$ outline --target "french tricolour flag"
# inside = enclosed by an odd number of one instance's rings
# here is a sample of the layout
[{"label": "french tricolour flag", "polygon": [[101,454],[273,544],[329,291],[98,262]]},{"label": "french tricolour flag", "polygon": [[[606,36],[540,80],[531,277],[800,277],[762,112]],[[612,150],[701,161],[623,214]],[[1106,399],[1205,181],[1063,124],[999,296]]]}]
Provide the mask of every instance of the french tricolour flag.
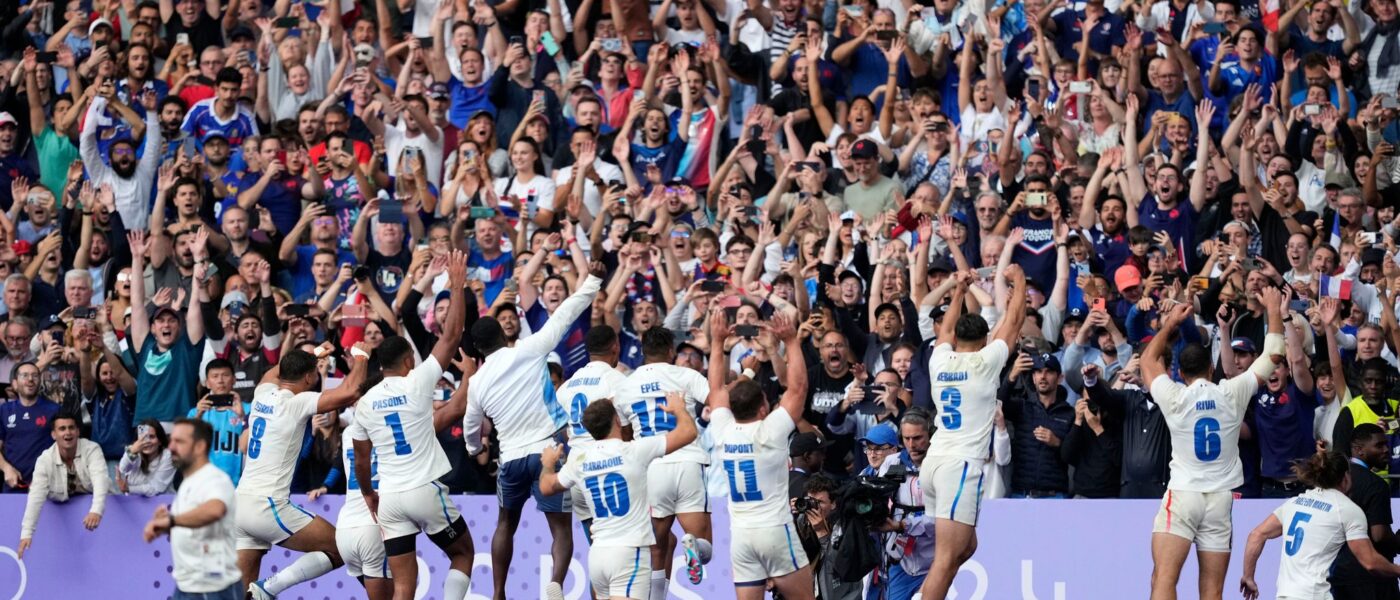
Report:
[{"label": "french tricolour flag", "polygon": [[1349,300],[1351,296],[1352,285],[1352,281],[1335,277],[1325,276],[1320,276],[1320,295],[1324,297],[1330,297],[1342,300]]},{"label": "french tricolour flag", "polygon": [[1334,221],[1329,240],[1329,245],[1340,251],[1342,243],[1340,221],[1340,217],[1339,213],[1334,213]]}]

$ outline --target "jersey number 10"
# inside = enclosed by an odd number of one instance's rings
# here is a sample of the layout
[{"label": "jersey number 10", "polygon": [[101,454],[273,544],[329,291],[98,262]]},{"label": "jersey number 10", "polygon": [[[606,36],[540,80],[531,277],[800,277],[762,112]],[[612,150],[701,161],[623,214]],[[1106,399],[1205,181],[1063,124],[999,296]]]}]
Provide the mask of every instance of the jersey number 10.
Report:
[{"label": "jersey number 10", "polygon": [[594,510],[596,518],[619,517],[626,515],[630,508],[630,499],[625,478],[620,473],[607,473],[609,474],[585,478],[584,482],[593,499]]}]

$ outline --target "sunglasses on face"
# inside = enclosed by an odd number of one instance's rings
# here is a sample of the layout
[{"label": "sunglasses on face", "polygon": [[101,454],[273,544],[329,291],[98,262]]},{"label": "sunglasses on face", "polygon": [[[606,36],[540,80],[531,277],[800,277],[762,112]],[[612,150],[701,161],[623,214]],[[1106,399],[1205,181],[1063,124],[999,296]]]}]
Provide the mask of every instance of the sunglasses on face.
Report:
[{"label": "sunglasses on face", "polygon": [[113,157],[120,156],[134,156],[134,149],[125,147],[115,148],[111,150],[111,154]]}]

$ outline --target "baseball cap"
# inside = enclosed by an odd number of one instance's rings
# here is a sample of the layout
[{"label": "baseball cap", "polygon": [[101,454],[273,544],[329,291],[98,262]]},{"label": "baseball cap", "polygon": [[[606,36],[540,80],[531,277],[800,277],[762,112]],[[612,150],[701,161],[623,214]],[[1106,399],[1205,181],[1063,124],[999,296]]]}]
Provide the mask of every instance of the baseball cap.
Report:
[{"label": "baseball cap", "polygon": [[480,117],[486,117],[491,119],[494,121],[495,117],[494,113],[487,109],[479,109],[470,114],[468,122],[472,121]]},{"label": "baseball cap", "polygon": [[857,141],[851,146],[849,154],[851,159],[874,159],[878,154],[878,149],[875,143],[869,140],[862,139]]},{"label": "baseball cap", "polygon": [[832,444],[832,442],[822,439],[818,433],[814,432],[803,432],[794,435],[790,443],[790,456],[800,456],[805,454],[823,449]]},{"label": "baseball cap", "polygon": [[847,210],[840,215],[840,220],[844,222],[845,221],[855,221],[856,217],[856,213],[852,210]]},{"label": "baseball cap", "polygon": [[207,144],[214,139],[222,140],[226,143],[229,143],[229,139],[223,131],[219,130],[213,130],[205,133],[200,140],[201,144]]},{"label": "baseball cap", "polygon": [[39,329],[40,331],[47,330],[54,327],[60,327],[66,329],[67,325],[59,315],[54,314],[47,317],[40,325]]},{"label": "baseball cap", "polygon": [[950,273],[956,270],[949,259],[941,255],[936,255],[929,260],[928,269],[928,273],[932,274],[936,272]]},{"label": "baseball cap", "polygon": [[1062,322],[1067,323],[1074,321],[1082,323],[1085,319],[1086,315],[1086,310],[1081,307],[1075,307],[1068,310],[1065,314]]},{"label": "baseball cap", "polygon": [[11,244],[12,250],[17,254],[15,255],[24,256],[33,253],[33,244],[26,240],[17,240]]},{"label": "baseball cap", "polygon": [[868,431],[860,440],[861,442],[874,445],[891,446],[899,446],[899,436],[893,424],[886,422],[878,425]]},{"label": "baseball cap", "polygon": [[1032,357],[1033,367],[1035,370],[1046,369],[1058,373],[1062,372],[1061,366],[1059,360],[1053,355],[1047,353],[1043,353]]},{"label": "baseball cap", "polygon": [[969,228],[972,226],[971,218],[964,212],[959,211],[951,213],[951,217],[956,221]]},{"label": "baseball cap", "polygon": [[175,317],[178,321],[181,317],[180,313],[174,309],[168,306],[159,306],[151,315],[150,319],[153,324],[162,314],[168,313]]},{"label": "baseball cap", "polygon": [[1115,286],[1120,292],[1127,289],[1141,285],[1141,275],[1137,269],[1130,265],[1125,265],[1118,268],[1114,275]]},{"label": "baseball cap", "polygon": [[244,309],[250,305],[247,295],[238,290],[234,290],[225,293],[221,301],[220,309],[228,309],[234,305],[241,305]]},{"label": "baseball cap", "polygon": [[91,36],[98,27],[105,26],[111,29],[115,30],[111,22],[104,18],[100,18],[91,22],[89,26],[88,35]]},{"label": "baseball cap", "polygon": [[229,31],[228,36],[229,41],[234,41],[242,39],[256,40],[256,36],[251,28],[245,25],[240,24],[235,26]]},{"label": "baseball cap", "polygon": [[1385,251],[1380,248],[1370,247],[1361,252],[1360,257],[1360,264],[1364,266],[1371,264],[1379,265],[1384,263]]},{"label": "baseball cap", "polygon": [[12,114],[8,112],[0,112],[0,126],[10,125],[18,127],[18,122]]},{"label": "baseball cap", "polygon": [[446,98],[450,97],[450,91],[448,85],[443,82],[435,82],[429,86],[428,92],[428,96],[436,98]]},{"label": "baseball cap", "polygon": [[1241,352],[1251,354],[1257,354],[1256,348],[1253,342],[1250,338],[1242,337],[1236,337],[1231,342],[1230,347],[1236,352]]}]

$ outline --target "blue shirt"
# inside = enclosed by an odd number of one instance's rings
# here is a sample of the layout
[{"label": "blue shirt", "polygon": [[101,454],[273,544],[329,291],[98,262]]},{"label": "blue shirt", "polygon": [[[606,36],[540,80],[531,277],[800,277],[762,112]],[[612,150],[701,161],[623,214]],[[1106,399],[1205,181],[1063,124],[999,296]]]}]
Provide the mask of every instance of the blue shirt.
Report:
[{"label": "blue shirt", "polygon": [[1315,452],[1312,429],[1316,398],[1313,394],[1305,394],[1291,382],[1285,388],[1276,393],[1270,392],[1265,384],[1261,384],[1252,401],[1254,405],[1250,424],[1261,453],[1260,476],[1273,479],[1288,479],[1292,477],[1291,466],[1295,460],[1307,458]]},{"label": "blue shirt", "polygon": [[1223,94],[1229,101],[1244,92],[1249,84],[1258,84],[1263,102],[1270,102],[1272,93],[1271,85],[1279,80],[1279,65],[1271,55],[1265,54],[1259,59],[1257,68],[1251,69],[1245,68],[1239,63],[1237,58],[1233,60],[1228,60],[1221,66],[1220,77],[1226,87]]},{"label": "blue shirt", "polygon": [[505,281],[513,275],[514,265],[513,252],[504,252],[494,260],[487,260],[473,240],[468,260],[469,277],[480,280],[485,284],[484,295],[487,306],[491,305],[504,288]]},{"label": "blue shirt", "polygon": [[231,148],[236,149],[240,148],[244,138],[258,133],[255,117],[252,113],[241,106],[236,107],[233,117],[226,121],[219,118],[214,112],[214,104],[218,98],[209,98],[196,103],[187,113],[181,129],[198,141],[201,151],[203,140],[212,133],[219,133],[228,139]]},{"label": "blue shirt", "polygon": [[[1057,28],[1054,38],[1055,47],[1063,59],[1077,62],[1078,54],[1075,45],[1083,39],[1083,30],[1084,18],[1081,12],[1069,10],[1061,10],[1051,17]],[[1101,17],[1096,29],[1089,37],[1089,48],[1095,53],[1102,55],[1109,55],[1114,47],[1123,47],[1126,43],[1124,19],[1115,13],[1107,13]]]},{"label": "blue shirt", "polygon": [[39,455],[50,447],[53,442],[50,432],[52,419],[56,416],[60,408],[58,404],[40,397],[33,406],[26,407],[19,401],[11,401],[0,404],[0,443],[3,443],[3,457],[19,472],[27,483],[30,478]]},{"label": "blue shirt", "polygon": [[447,116],[448,121],[459,129],[465,129],[468,121],[472,115],[481,110],[488,112],[494,118],[496,114],[496,108],[490,101],[488,95],[488,80],[476,86],[468,86],[454,76],[448,82],[451,100]]},{"label": "blue shirt", "polygon": [[639,181],[647,181],[646,174],[647,166],[656,165],[661,172],[662,180],[666,181],[674,177],[680,160],[687,146],[687,142],[681,139],[672,128],[668,141],[655,148],[651,148],[641,144],[631,144],[630,157],[630,165]]},{"label": "blue shirt", "polygon": [[[849,68],[849,83],[847,97],[868,96],[873,90],[886,82],[888,74],[888,62],[883,51],[875,43],[866,43],[857,48],[852,57]],[[898,84],[902,89],[912,86],[912,77],[905,57],[901,55],[898,67]]]},{"label": "blue shirt", "polygon": [[[588,364],[589,360],[588,352],[584,344],[584,336],[591,324],[591,305],[572,323],[554,350],[560,357],[566,380],[571,377],[577,371]],[[543,328],[550,315],[538,298],[533,305],[525,311],[526,320],[533,331],[538,331]]]},{"label": "blue shirt", "polygon": [[1148,100],[1139,129],[1140,133],[1146,131],[1141,124],[1150,123],[1155,113],[1162,110],[1176,113],[1186,119],[1190,124],[1194,135],[1196,131],[1195,113],[1197,102],[1188,88],[1184,87],[1175,101],[1169,101],[1158,91],[1149,89]]},{"label": "blue shirt", "polygon": [[1194,247],[1194,230],[1197,214],[1191,202],[1185,197],[1183,191],[1183,197],[1172,209],[1164,209],[1159,206],[1155,195],[1148,193],[1140,204],[1139,211],[1139,220],[1140,224],[1154,231],[1166,231],[1175,244],[1185,239],[1187,247]]},{"label": "blue shirt", "polygon": [[[210,424],[213,430],[213,442],[209,451],[209,461],[227,474],[236,486],[241,476],[243,454],[239,449],[239,440],[247,424],[246,420],[240,417],[231,409],[211,409],[204,413],[202,420]],[[251,405],[245,401],[242,414],[247,415],[251,410]],[[186,414],[188,418],[195,419],[196,409],[192,409]]]},{"label": "blue shirt", "polygon": [[[276,177],[265,187],[257,203],[267,208],[278,231],[285,234],[291,231],[299,219],[302,208],[302,186],[306,181],[298,176],[288,176],[284,174]],[[249,172],[244,175],[240,183],[240,188],[245,190],[254,186],[262,177],[262,172]]]},{"label": "blue shirt", "polygon": [[1034,219],[1027,210],[1012,216],[1012,227],[1022,227],[1025,239],[1013,250],[1012,261],[1022,266],[1026,276],[1036,284],[1042,292],[1048,295],[1056,282],[1056,254],[1053,227],[1053,222],[1048,213],[1044,219]]}]

